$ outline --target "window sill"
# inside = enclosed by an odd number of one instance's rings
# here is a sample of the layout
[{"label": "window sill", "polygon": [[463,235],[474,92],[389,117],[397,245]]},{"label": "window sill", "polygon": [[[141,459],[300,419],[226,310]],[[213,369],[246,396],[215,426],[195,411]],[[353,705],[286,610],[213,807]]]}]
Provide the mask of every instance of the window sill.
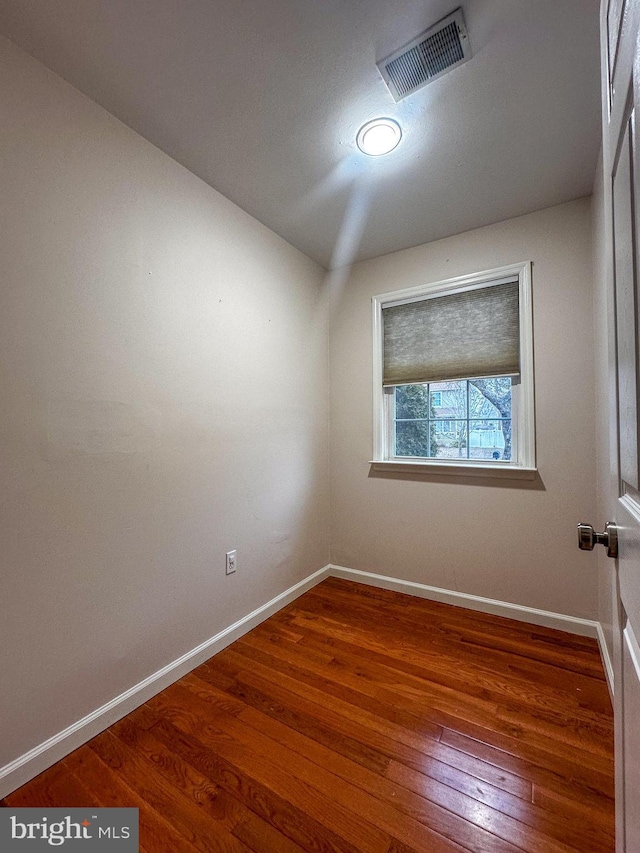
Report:
[{"label": "window sill", "polygon": [[535,480],[538,469],[513,465],[487,463],[483,464],[467,464],[459,462],[429,461],[419,461],[380,460],[368,462],[372,469],[378,471],[415,473],[420,474],[432,474],[449,476],[527,480]]}]

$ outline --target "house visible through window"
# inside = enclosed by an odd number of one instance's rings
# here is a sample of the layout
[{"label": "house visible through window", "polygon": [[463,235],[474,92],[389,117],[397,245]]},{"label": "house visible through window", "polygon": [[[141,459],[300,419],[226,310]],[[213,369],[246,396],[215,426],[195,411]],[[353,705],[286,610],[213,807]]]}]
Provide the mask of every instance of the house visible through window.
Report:
[{"label": "house visible through window", "polygon": [[478,459],[511,461],[512,442],[511,427],[511,377],[495,377],[490,379],[465,380],[440,383],[396,386],[394,390],[393,437],[394,455],[401,457],[426,457],[444,459]]},{"label": "house visible through window", "polygon": [[374,410],[375,462],[451,466],[534,468],[533,372],[530,264],[519,265],[417,288],[385,294],[374,298]]}]

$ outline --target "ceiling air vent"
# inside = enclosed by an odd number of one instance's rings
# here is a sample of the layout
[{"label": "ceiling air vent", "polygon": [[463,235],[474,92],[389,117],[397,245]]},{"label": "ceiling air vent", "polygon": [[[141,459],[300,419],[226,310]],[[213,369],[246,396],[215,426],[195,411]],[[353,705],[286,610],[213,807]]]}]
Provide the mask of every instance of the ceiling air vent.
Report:
[{"label": "ceiling air vent", "polygon": [[377,63],[379,69],[395,100],[399,101],[416,91],[443,74],[471,58],[470,44],[461,7],[452,13],[392,54]]}]

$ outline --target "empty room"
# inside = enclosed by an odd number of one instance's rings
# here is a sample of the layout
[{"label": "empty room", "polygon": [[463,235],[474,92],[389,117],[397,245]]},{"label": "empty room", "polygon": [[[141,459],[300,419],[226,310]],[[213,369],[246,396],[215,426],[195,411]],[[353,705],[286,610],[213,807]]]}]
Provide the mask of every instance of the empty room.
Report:
[{"label": "empty room", "polygon": [[640,232],[635,96],[640,84],[640,0],[73,0],[0,0],[0,555],[0,851],[87,850],[162,853],[640,853]]}]

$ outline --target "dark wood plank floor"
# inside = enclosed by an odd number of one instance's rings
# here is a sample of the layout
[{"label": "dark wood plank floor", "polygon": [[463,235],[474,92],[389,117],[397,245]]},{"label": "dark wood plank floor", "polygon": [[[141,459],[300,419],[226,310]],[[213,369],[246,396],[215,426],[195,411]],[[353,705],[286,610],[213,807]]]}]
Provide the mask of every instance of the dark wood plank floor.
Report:
[{"label": "dark wood plank floor", "polygon": [[288,853],[327,851],[381,853],[613,853],[612,711],[597,647],[593,640],[330,578],[86,745],[8,797],[8,806],[135,806],[140,808],[141,849],[149,853],[185,851]]}]

